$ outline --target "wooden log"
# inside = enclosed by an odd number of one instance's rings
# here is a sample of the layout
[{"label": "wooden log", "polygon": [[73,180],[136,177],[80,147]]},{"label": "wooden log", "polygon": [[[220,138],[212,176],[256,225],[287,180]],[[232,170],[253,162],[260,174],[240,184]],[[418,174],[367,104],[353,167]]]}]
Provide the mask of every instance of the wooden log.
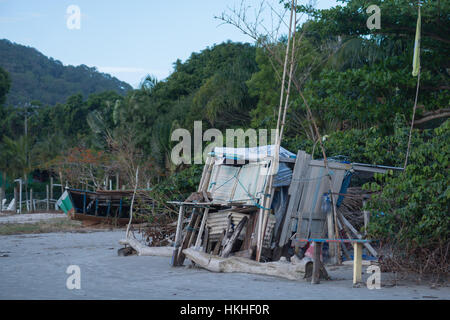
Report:
[{"label": "wooden log", "polygon": [[353,242],[354,252],[353,275],[353,284],[357,284],[361,282],[362,282],[362,253],[363,245],[364,244],[355,242],[354,244]]},{"label": "wooden log", "polygon": [[224,248],[222,252],[221,257],[223,257],[225,258],[229,256],[234,245],[236,240],[237,240],[242,230],[246,224],[248,219],[247,217],[244,217],[239,223],[228,242]]},{"label": "wooden log", "polygon": [[169,246],[163,247],[149,247],[142,244],[138,241],[136,239],[128,238],[129,239],[124,239],[119,241],[119,244],[123,245],[127,245],[131,247],[136,251],[139,256],[158,256],[169,257],[173,256],[174,248]]},{"label": "wooden log", "polygon": [[320,275],[321,263],[320,259],[322,243],[318,242],[314,242],[314,246],[313,263],[313,270],[311,283],[314,284],[319,284],[320,282]]},{"label": "wooden log", "polygon": [[210,271],[215,272],[224,272],[231,273],[235,272],[266,275],[284,278],[291,280],[300,280],[305,278],[305,269],[308,264],[302,263],[295,260],[292,262],[272,262],[262,263],[242,257],[234,257],[224,258],[200,252],[192,248],[184,249],[184,254],[197,265]]}]

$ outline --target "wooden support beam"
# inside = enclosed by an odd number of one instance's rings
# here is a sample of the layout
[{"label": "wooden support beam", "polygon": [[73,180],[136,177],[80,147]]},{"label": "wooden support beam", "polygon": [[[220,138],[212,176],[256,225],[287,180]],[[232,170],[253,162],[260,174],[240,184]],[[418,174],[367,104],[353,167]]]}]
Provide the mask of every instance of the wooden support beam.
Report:
[{"label": "wooden support beam", "polygon": [[187,227],[187,229],[184,237],[182,241],[180,246],[181,248],[178,252],[178,256],[177,260],[179,265],[183,265],[185,258],[185,256],[182,251],[190,246],[191,239],[195,236],[194,226],[196,223],[196,221],[200,220],[197,213],[197,208],[193,208],[190,221]]},{"label": "wooden support beam", "polygon": [[362,282],[362,254],[363,244],[361,243],[353,243],[354,251],[353,275],[353,284],[357,284],[361,282]]},{"label": "wooden support beam", "polygon": [[203,216],[200,228],[195,245],[196,248],[199,248],[201,245],[202,236],[204,231],[207,219],[208,218],[209,208],[206,208]]},{"label": "wooden support beam", "polygon": [[175,246],[172,257],[171,265],[174,267],[179,266],[178,261],[178,254],[180,245],[180,241],[182,229],[182,226],[184,218],[184,206],[180,206],[178,217],[177,227],[176,231],[175,240]]},{"label": "wooden support beam", "polygon": [[321,263],[320,259],[322,244],[321,242],[314,242],[314,246],[313,263],[313,271],[311,283],[314,284],[319,284],[320,282],[320,275]]},{"label": "wooden support beam", "polygon": [[[362,236],[350,223],[343,215],[339,213],[338,216],[344,224],[344,225],[348,227],[351,232],[359,239],[360,239],[364,238]],[[377,257],[377,253],[375,249],[368,243],[364,243],[364,245],[368,250],[374,257]]]}]

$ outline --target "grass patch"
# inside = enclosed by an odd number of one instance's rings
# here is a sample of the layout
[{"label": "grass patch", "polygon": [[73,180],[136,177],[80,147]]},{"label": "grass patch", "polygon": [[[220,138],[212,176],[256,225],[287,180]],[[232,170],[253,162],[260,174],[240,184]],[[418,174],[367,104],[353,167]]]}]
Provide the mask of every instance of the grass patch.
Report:
[{"label": "grass patch", "polygon": [[47,233],[58,232],[75,232],[73,231],[81,232],[86,231],[81,222],[68,219],[55,218],[33,223],[22,223],[24,224],[14,223],[0,224],[0,235],[6,235],[29,234]]}]

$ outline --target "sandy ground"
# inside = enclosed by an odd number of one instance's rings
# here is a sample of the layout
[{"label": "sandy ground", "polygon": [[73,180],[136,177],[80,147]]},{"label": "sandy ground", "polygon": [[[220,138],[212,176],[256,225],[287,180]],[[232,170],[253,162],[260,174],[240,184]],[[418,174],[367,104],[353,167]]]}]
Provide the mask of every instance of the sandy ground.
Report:
[{"label": "sandy ground", "polygon": [[19,224],[30,223],[34,223],[51,219],[58,218],[65,219],[66,215],[65,214],[55,213],[38,213],[34,214],[22,214],[8,215],[0,216],[0,224],[5,224],[9,223],[14,224],[12,223]]},{"label": "sandy ground", "polygon": [[[121,247],[117,241],[125,236],[123,231],[78,233],[58,233],[26,235],[0,236],[0,299],[434,299],[450,299],[450,288],[444,287],[433,289],[424,285],[401,285],[394,287],[383,287],[378,290],[370,290],[365,287],[353,288],[351,280],[351,267],[330,268],[329,273],[336,280],[324,281],[317,286],[305,281],[296,282],[273,277],[234,273],[235,274],[213,273],[202,269],[181,267],[177,268],[170,267],[168,258],[160,257],[140,257],[136,256],[118,257],[117,250]],[[66,288],[66,281],[69,276],[66,272],[68,265],[79,265],[81,272],[81,290],[70,290]]]}]

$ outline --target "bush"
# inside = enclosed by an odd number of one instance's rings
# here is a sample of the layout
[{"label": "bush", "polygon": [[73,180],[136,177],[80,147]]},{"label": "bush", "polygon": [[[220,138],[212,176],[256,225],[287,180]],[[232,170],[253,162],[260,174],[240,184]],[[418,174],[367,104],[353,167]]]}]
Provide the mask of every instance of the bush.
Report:
[{"label": "bush", "polygon": [[[448,273],[449,265],[447,260],[449,247],[449,235],[450,225],[449,206],[450,192],[449,163],[450,119],[434,130],[424,131],[421,135],[422,140],[417,142],[412,146],[409,163],[405,171],[397,175],[389,174],[376,176],[376,181],[365,186],[373,191],[381,191],[372,198],[368,206],[371,211],[372,217],[368,232],[372,238],[379,239],[389,244],[392,251],[390,256],[385,261],[385,265],[398,271],[403,270],[409,270],[424,273],[444,274]],[[430,133],[434,133],[429,139]]]}]

